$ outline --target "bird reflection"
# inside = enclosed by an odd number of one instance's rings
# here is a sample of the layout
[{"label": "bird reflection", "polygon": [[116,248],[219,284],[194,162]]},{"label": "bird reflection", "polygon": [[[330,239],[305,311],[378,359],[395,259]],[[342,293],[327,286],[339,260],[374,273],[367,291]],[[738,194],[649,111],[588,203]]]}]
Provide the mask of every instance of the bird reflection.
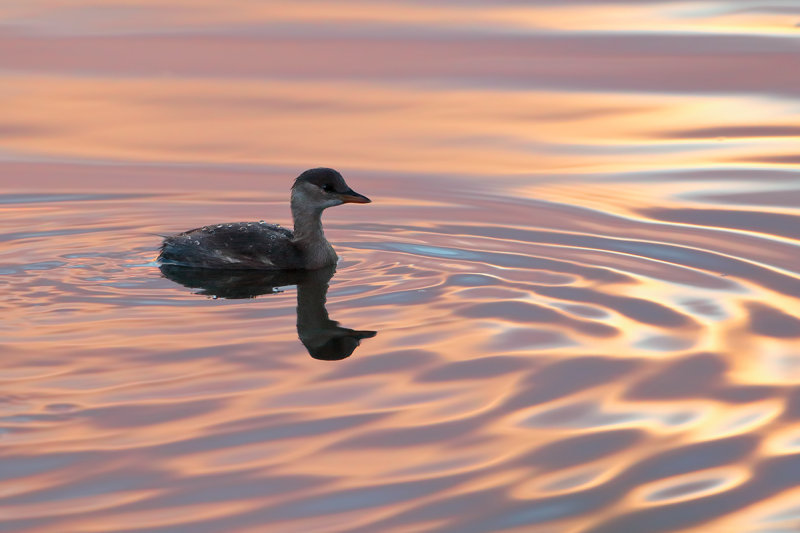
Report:
[{"label": "bird reflection", "polygon": [[312,271],[276,271],[203,269],[164,264],[159,267],[164,277],[192,289],[201,289],[198,294],[227,299],[241,299],[280,292],[280,286],[297,285],[297,332],[300,340],[313,358],[323,360],[339,360],[349,357],[363,339],[374,337],[377,332],[340,327],[338,322],[330,319],[325,306],[329,282],[335,271],[334,266]]}]

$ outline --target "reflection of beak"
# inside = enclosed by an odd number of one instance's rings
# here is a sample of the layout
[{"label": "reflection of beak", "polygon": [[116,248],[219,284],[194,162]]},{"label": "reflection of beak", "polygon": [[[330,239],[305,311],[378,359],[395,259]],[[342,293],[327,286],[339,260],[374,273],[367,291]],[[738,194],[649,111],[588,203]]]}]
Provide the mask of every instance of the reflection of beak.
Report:
[{"label": "reflection of beak", "polygon": [[349,188],[346,192],[339,194],[339,198],[345,203],[370,203],[371,201],[369,198],[356,192]]}]

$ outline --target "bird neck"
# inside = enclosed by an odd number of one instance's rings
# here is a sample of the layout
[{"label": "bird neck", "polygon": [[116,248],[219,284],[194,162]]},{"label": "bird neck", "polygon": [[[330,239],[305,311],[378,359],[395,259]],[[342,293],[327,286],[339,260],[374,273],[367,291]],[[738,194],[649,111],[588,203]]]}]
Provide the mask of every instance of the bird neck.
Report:
[{"label": "bird neck", "polygon": [[332,247],[324,235],[321,219],[323,209],[319,207],[309,206],[293,195],[291,202],[291,207],[294,223],[294,242],[304,254],[306,262],[306,268],[317,268],[335,264],[338,259]]},{"label": "bird neck", "polygon": [[296,240],[327,242],[324,235],[321,221],[322,209],[305,205],[301,202],[293,198],[291,204],[291,208],[294,224],[294,234]]}]

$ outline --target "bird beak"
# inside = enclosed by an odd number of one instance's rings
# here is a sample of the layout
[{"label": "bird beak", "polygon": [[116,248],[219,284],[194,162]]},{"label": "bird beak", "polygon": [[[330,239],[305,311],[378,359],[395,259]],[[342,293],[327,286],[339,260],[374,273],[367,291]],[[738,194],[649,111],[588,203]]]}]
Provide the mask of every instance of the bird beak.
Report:
[{"label": "bird beak", "polygon": [[343,203],[370,203],[371,201],[369,198],[356,192],[349,188],[348,191],[339,194],[339,198],[341,199]]}]

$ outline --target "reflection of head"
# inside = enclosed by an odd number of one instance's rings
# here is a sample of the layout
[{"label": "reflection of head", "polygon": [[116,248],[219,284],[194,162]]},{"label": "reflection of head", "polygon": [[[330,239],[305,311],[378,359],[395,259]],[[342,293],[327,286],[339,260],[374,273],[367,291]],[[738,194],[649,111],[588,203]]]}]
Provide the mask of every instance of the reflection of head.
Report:
[{"label": "reflection of head", "polygon": [[341,327],[339,323],[330,319],[325,306],[329,281],[335,271],[335,267],[329,267],[313,271],[307,272],[307,276],[297,284],[297,329],[299,338],[313,358],[323,360],[340,360],[350,356],[363,338],[375,337],[376,331],[359,331]]},{"label": "reflection of head", "polygon": [[240,299],[278,292],[278,288],[290,285],[297,285],[297,329],[299,338],[313,358],[328,361],[339,360],[349,357],[359,345],[361,339],[375,337],[376,331],[354,330],[340,327],[338,322],[329,319],[325,306],[329,282],[335,271],[335,266],[312,271],[276,271],[204,269],[162,264],[160,269],[164,277],[189,288],[200,289],[197,294],[230,299]]},{"label": "reflection of head", "polygon": [[[331,321],[334,325],[329,329],[327,337],[323,334],[318,337],[308,337],[299,332],[300,339],[306,347],[309,353],[314,359],[332,361],[344,359],[350,356],[359,345],[361,339],[375,337],[376,331],[361,331],[344,328],[339,327],[337,322]],[[322,344],[313,344],[318,340],[324,340]],[[338,329],[339,331],[332,331]]]}]

